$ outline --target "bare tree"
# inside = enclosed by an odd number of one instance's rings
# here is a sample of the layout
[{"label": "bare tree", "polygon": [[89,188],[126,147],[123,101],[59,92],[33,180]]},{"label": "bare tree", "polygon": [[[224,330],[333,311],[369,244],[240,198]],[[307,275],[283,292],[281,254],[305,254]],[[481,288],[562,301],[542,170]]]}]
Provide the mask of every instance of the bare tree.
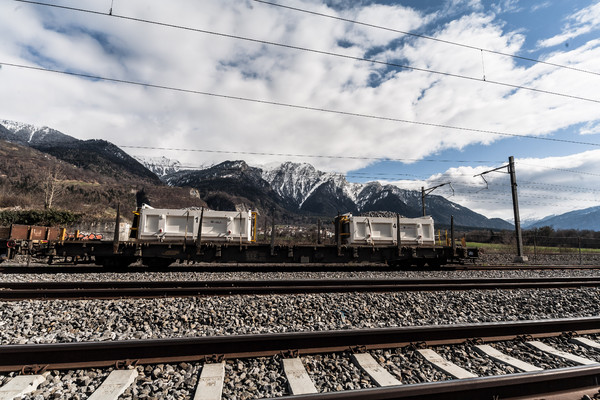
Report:
[{"label": "bare tree", "polygon": [[50,169],[47,174],[44,183],[44,208],[47,209],[51,208],[53,203],[64,191],[64,187],[61,181],[62,175],[61,166],[57,165]]}]

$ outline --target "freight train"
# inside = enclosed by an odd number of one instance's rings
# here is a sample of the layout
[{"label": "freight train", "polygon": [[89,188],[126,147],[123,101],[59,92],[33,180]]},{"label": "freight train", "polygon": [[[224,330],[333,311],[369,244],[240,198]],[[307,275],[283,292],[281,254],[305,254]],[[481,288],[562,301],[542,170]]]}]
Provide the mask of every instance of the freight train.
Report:
[{"label": "freight train", "polygon": [[[312,243],[278,243],[274,234],[275,226],[273,220],[270,238],[257,239],[257,211],[218,211],[203,209],[157,209],[144,205],[135,211],[129,238],[123,241],[116,229],[113,240],[107,240],[93,236],[68,235],[64,229],[18,225],[0,229],[0,261],[11,260],[20,255],[41,259],[48,262],[94,263],[110,268],[124,268],[139,261],[149,267],[166,267],[174,263],[299,263],[316,264],[347,263],[382,263],[396,267],[437,267],[448,264],[462,263],[478,258],[478,249],[453,244],[436,245],[433,219],[429,217],[414,218],[355,216],[348,214],[339,215],[333,220],[334,228],[333,238],[323,241],[320,222],[316,241]],[[118,212],[115,226],[119,227],[120,217]]]}]

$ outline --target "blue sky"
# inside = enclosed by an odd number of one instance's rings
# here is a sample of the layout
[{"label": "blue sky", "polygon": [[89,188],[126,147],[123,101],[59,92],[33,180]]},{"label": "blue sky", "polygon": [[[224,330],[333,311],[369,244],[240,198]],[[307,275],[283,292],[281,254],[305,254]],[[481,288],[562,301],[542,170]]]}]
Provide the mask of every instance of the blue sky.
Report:
[{"label": "blue sky", "polygon": [[[448,149],[432,154],[422,161],[404,163],[381,161],[348,173],[350,179],[360,182],[368,181],[378,177],[388,181],[413,180],[413,187],[432,187],[441,182],[452,181],[446,172],[448,164],[476,166],[481,164],[490,166],[492,160],[496,160],[498,166],[506,164],[508,156],[513,156],[517,159],[533,158],[542,159],[550,157],[568,157],[594,148],[584,144],[544,141],[520,137],[516,138],[505,138],[490,145],[472,144],[460,149]],[[587,1],[568,1],[526,2],[511,1],[503,3],[481,2],[479,12],[494,14],[496,20],[505,32],[516,31],[521,33],[524,40],[520,50],[516,55],[534,59],[545,59],[550,53],[565,51],[583,46],[598,37],[597,26],[577,35],[567,33],[583,26],[572,16],[594,3]],[[600,143],[599,134],[582,136],[581,132],[585,127],[585,122],[552,131],[546,137],[569,141]],[[553,199],[541,204],[536,193],[535,200],[525,198],[524,205],[533,204],[529,209],[543,209],[542,213],[558,213],[557,203],[571,202],[572,198],[566,197]],[[401,3],[429,13],[438,11],[440,2],[434,1],[409,1]],[[496,199],[503,196],[497,191],[488,189],[476,194],[493,204],[499,205]],[[442,25],[471,10],[467,7],[457,7],[456,13],[436,20],[435,24]],[[436,192],[452,199],[457,194],[447,185]],[[561,196],[572,196],[573,191],[583,189],[578,186],[564,186]],[[514,59],[515,64],[523,68],[528,68],[536,63],[526,60]],[[596,76],[581,75],[581,79],[589,81],[599,87],[600,79]],[[429,36],[434,28],[425,25],[415,33]],[[528,178],[527,164],[517,168],[517,174],[522,173]],[[541,184],[550,185],[549,181],[531,182],[526,180],[523,186],[532,183],[539,188]],[[591,199],[586,199],[589,206],[596,205],[597,194]],[[555,175],[579,175],[554,170]],[[527,215],[534,219],[539,213],[525,211]],[[491,180],[502,181],[502,177],[493,174]],[[556,38],[553,44],[542,44],[550,38]],[[582,202],[575,207],[585,208],[587,204]],[[430,178],[437,174],[439,178],[434,181]],[[587,181],[598,179],[587,176]],[[394,2],[382,1],[382,5]],[[600,108],[594,117],[600,116]],[[552,187],[553,191],[561,189],[557,187]],[[560,35],[564,35],[564,40],[560,40]],[[522,135],[527,132],[514,132]]]},{"label": "blue sky", "polygon": [[[453,186],[434,191],[487,216],[512,219],[512,211],[505,173],[486,174],[487,184],[472,176],[505,164],[509,156],[515,156],[523,219],[536,218],[599,205],[600,197],[600,91],[600,3],[596,1],[453,0],[421,1],[272,0],[275,5],[256,0],[202,1],[114,0],[112,15],[108,15],[111,0],[58,0],[51,5],[80,8],[75,10],[5,0],[0,5],[0,118],[48,126],[82,139],[99,138],[113,142],[135,156],[166,156],[190,166],[206,166],[230,159],[244,159],[252,165],[267,165],[284,161],[309,162],[320,170],[346,173],[350,181],[361,182],[374,179],[415,190],[451,180]],[[589,73],[504,56],[498,52],[536,59],[593,72]],[[441,41],[404,35],[400,31],[431,37]],[[60,74],[56,71],[81,74],[87,77]],[[455,42],[472,48],[439,42]]]},{"label": "blue sky", "polygon": [[[564,48],[581,46],[591,40],[597,39],[599,34],[596,28],[588,33],[579,35],[549,47],[540,47],[539,41],[560,35],[569,21],[569,16],[593,3],[589,1],[533,1],[525,2],[513,1],[499,2],[481,2],[479,10],[485,13],[493,13],[502,26],[504,31],[518,31],[523,33],[524,42],[520,51],[516,55],[534,59],[543,59],[551,51],[560,51]],[[584,145],[576,144],[545,142],[521,138],[508,138],[498,142],[491,146],[472,145],[460,150],[450,149],[435,153],[434,159],[475,161],[482,160],[497,160],[506,161],[508,154],[518,158],[529,157],[565,156],[589,149]],[[445,164],[425,161],[402,166],[402,173],[424,177],[445,171]],[[600,138],[582,139],[580,133],[581,125],[575,125],[568,128],[555,131],[552,136],[568,140],[600,143]],[[401,1],[401,4],[432,13],[440,9],[440,1],[416,1]],[[396,163],[380,162],[353,172],[368,173],[378,171],[394,172],[397,167]],[[465,5],[446,17],[436,20],[435,24],[442,25],[462,14],[472,12],[471,8]],[[526,68],[535,63],[526,60],[514,59],[515,64]],[[426,26],[413,32],[429,36],[432,28]],[[600,79],[582,75],[582,79],[589,79],[596,84],[600,83]],[[389,1],[379,1],[380,4],[394,4],[399,2]],[[466,41],[462,43],[477,45]]]}]

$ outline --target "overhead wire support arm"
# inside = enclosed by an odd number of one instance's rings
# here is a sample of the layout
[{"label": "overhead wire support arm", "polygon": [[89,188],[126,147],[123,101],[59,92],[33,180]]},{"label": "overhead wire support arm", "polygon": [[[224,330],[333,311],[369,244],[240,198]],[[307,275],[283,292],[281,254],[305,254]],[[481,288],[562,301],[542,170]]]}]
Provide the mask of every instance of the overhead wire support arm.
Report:
[{"label": "overhead wire support arm", "polygon": [[509,167],[508,163],[507,165],[502,166],[494,169],[483,172],[479,174],[474,175],[473,177],[482,176],[483,179],[483,175],[486,174],[504,169]]},{"label": "overhead wire support arm", "polygon": [[[486,185],[486,187],[479,190],[475,193],[478,193],[483,190],[489,189],[489,184],[487,180],[485,179],[484,175],[489,173],[498,171],[503,169],[508,168],[509,165],[505,165],[500,167],[477,174],[472,177],[476,177],[479,176],[482,178]],[[504,172],[507,173],[509,172]]]},{"label": "overhead wire support arm", "polygon": [[446,182],[426,189],[423,187],[421,188],[422,196],[422,210],[423,216],[426,216],[425,201],[425,197],[436,189],[443,186],[448,185],[449,185],[451,189],[453,194],[454,194],[454,189],[451,184],[451,182]]},{"label": "overhead wire support arm", "polygon": [[474,175],[474,177],[480,176],[486,183],[486,190],[488,187],[488,183],[484,176],[486,174],[507,168],[507,172],[510,176],[511,184],[511,190],[513,203],[514,221],[517,245],[517,257],[515,258],[515,262],[526,262],[528,258],[523,255],[523,246],[518,203],[517,186],[515,169],[514,164],[514,157],[510,155],[508,164],[503,166]]}]

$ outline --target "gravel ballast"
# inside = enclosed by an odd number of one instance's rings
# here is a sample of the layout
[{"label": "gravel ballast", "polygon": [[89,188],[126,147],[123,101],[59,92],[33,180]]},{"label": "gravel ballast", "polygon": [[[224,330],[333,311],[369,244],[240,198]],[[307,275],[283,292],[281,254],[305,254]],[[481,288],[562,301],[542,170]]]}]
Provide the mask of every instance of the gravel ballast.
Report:
[{"label": "gravel ballast", "polygon": [[[0,310],[0,344],[77,342],[84,341],[184,337],[366,328],[581,317],[600,315],[600,288],[564,289],[477,290],[465,291],[381,293],[352,293],[172,298],[152,299],[24,301],[2,303]],[[420,271],[302,272],[104,272],[85,274],[0,274],[0,281],[69,281],[276,279],[298,279],[443,278],[600,276],[600,270],[529,270],[464,271]],[[223,399],[247,399],[290,395],[278,356],[254,359],[227,360]],[[140,376],[121,398],[126,399],[192,399],[202,367],[202,363],[179,363],[136,367]],[[319,391],[333,391],[374,387],[374,383],[352,363],[349,353],[303,356],[302,360]],[[86,399],[108,374],[111,369],[91,369],[79,371],[50,371],[48,380],[23,400],[59,399],[63,398]],[[450,378],[429,364],[415,350],[405,349],[370,350],[371,355],[393,375],[406,384],[446,380]],[[457,364],[479,375],[505,374],[513,372],[510,368],[480,356],[467,345],[439,346],[433,349]],[[543,368],[559,368],[574,364],[545,355],[520,342],[493,343],[493,347]],[[600,352],[575,346],[564,337],[542,340],[558,348],[600,361]],[[16,374],[0,374],[0,386]],[[594,340],[600,340],[600,335],[593,335]]]},{"label": "gravel ballast", "polygon": [[545,369],[552,369],[576,366],[577,364],[571,361],[549,355],[520,341],[513,341],[511,342],[499,342],[492,345],[494,347],[503,353],[538,367]]},{"label": "gravel ballast", "polygon": [[468,291],[377,293],[345,293],[325,294],[168,298],[152,299],[20,301],[3,303],[0,312],[0,344],[41,343],[183,337],[365,328],[417,325],[526,320],[592,316],[600,314],[600,288],[580,288],[575,289],[472,290]]},{"label": "gravel ballast", "polygon": [[450,380],[451,378],[428,362],[416,351],[407,347],[403,349],[397,349],[375,350],[371,351],[371,354],[378,363],[388,370],[392,375],[398,379],[404,384],[409,384],[431,382]]},{"label": "gravel ballast", "polygon": [[227,280],[283,280],[306,279],[448,279],[499,278],[576,277],[600,277],[600,269],[580,269],[558,270],[527,269],[525,270],[477,270],[469,271],[465,270],[449,271],[390,271],[328,272],[319,271],[287,272],[253,272],[249,271],[237,272],[114,272],[23,274],[10,273],[0,274],[0,282],[47,282],[57,281],[61,282],[70,281],[78,282],[85,281],[95,282],[110,281],[204,281]]},{"label": "gravel ballast", "polygon": [[372,382],[369,376],[350,361],[350,355],[342,353],[329,353],[331,354],[307,356],[303,357],[303,363],[318,392],[325,392],[351,390],[366,388],[377,387]]}]

